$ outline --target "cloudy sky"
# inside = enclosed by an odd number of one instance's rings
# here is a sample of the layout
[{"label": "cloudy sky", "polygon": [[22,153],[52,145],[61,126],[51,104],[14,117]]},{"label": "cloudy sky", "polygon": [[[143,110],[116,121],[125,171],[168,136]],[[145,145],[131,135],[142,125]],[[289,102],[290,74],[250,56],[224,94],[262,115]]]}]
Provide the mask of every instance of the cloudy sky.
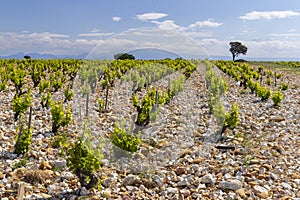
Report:
[{"label": "cloudy sky", "polygon": [[230,56],[229,41],[240,41],[248,47],[248,54],[242,58],[252,57],[261,58],[300,58],[300,0],[253,0],[249,1],[227,0],[211,0],[207,1],[197,0],[60,0],[7,0],[1,2],[0,23],[0,55],[7,55],[19,52],[30,53],[35,52],[62,55],[77,55],[96,52],[103,53],[114,50],[130,50],[153,47],[171,51],[183,55],[197,56],[201,50],[210,56]]}]

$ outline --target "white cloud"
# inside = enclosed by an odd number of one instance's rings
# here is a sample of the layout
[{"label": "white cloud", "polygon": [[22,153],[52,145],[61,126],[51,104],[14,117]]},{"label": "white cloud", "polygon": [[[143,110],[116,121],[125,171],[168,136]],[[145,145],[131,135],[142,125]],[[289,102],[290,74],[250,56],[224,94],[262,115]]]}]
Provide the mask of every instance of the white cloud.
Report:
[{"label": "white cloud", "polygon": [[166,20],[161,22],[157,21],[151,21],[152,23],[157,24],[159,29],[173,31],[177,30],[181,30],[184,28],[182,27],[181,27],[175,24],[176,23],[172,20]]},{"label": "white cloud", "polygon": [[240,17],[240,19],[247,20],[255,20],[264,19],[268,20],[275,19],[280,19],[296,17],[300,15],[300,13],[299,12],[289,11],[265,11],[261,12],[257,11],[253,11],[246,14],[245,15]]},{"label": "white cloud", "polygon": [[121,20],[121,17],[115,16],[111,18],[113,19],[111,20],[118,22]]},{"label": "white cloud", "polygon": [[291,38],[300,37],[300,34],[298,33],[281,33],[277,34],[273,33],[275,34],[269,34],[270,37],[280,37]]},{"label": "white cloud", "polygon": [[215,28],[220,26],[224,24],[222,23],[215,22],[212,20],[207,20],[203,21],[198,21],[188,26],[188,28],[199,28],[208,27]]},{"label": "white cloud", "polygon": [[90,32],[92,33],[84,33],[78,34],[78,36],[83,37],[99,37],[110,36],[114,34],[113,32],[109,33],[94,32]]},{"label": "white cloud", "polygon": [[59,55],[81,54],[90,51],[93,47],[101,42],[101,40],[74,40],[70,39],[69,35],[64,35],[62,34],[45,32],[39,33],[38,32],[28,33],[20,32],[22,33],[8,32],[0,32],[0,55],[8,55],[13,53],[22,52],[28,53],[32,52],[47,53]]},{"label": "white cloud", "polygon": [[157,24],[159,29],[173,31],[180,31],[189,34],[189,31],[196,29],[207,27],[211,28],[215,28],[220,26],[224,24],[222,23],[215,22],[212,20],[198,21],[186,27],[177,25],[173,20],[166,20],[161,22],[159,21],[151,21],[152,23]]},{"label": "white cloud", "polygon": [[168,16],[168,14],[162,13],[156,13],[152,12],[150,13],[146,13],[138,15],[136,15],[137,19],[143,21],[153,20],[157,20],[164,17]]}]

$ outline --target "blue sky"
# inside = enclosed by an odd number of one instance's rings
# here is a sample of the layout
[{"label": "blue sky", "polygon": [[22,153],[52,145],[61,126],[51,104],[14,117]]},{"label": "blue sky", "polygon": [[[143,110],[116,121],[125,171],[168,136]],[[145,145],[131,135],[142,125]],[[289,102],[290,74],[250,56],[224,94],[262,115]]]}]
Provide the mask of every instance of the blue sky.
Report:
[{"label": "blue sky", "polygon": [[[208,1],[194,0],[70,0],[5,0],[1,2],[0,23],[0,55],[7,55],[19,52],[32,53],[30,52],[48,53],[60,55],[77,55],[91,52],[98,48],[102,51],[133,50],[134,48],[151,47],[165,49],[180,54],[198,56],[200,46],[210,56],[230,56],[229,41],[240,41],[248,47],[248,54],[242,58],[253,57],[261,58],[265,57],[296,58],[300,56],[300,0],[253,0],[249,1],[227,0],[212,0]],[[145,32],[145,27],[151,28],[152,38],[148,28]]]}]

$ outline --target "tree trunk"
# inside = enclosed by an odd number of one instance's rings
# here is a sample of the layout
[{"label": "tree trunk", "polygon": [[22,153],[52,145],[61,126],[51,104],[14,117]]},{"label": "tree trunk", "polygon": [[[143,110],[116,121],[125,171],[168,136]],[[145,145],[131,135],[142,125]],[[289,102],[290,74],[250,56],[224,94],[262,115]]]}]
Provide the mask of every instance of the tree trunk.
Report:
[{"label": "tree trunk", "polygon": [[233,59],[234,62],[235,60],[235,55],[236,54],[232,53]]}]

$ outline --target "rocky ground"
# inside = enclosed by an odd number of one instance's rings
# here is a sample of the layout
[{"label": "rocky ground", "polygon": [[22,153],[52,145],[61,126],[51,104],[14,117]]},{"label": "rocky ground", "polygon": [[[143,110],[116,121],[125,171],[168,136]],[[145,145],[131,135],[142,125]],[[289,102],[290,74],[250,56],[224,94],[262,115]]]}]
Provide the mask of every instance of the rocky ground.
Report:
[{"label": "rocky ground", "polygon": [[[232,130],[226,130],[223,140],[217,141],[217,133],[220,129],[209,112],[207,91],[205,85],[205,69],[201,64],[184,85],[184,90],[173,99],[170,104],[160,107],[158,118],[143,129],[141,136],[143,143],[138,152],[132,155],[124,153],[115,154],[114,148],[104,137],[112,131],[113,123],[123,121],[127,129],[131,127],[135,111],[132,107],[130,101],[130,86],[126,83],[117,83],[116,87],[110,92],[109,112],[100,114],[91,110],[90,115],[91,128],[95,138],[103,138],[103,154],[102,167],[97,174],[102,180],[101,190],[80,188],[77,177],[68,170],[65,159],[61,157],[59,148],[52,148],[51,118],[49,111],[41,109],[38,102],[34,102],[33,133],[33,139],[30,152],[26,153],[27,162],[21,165],[23,157],[12,154],[17,131],[10,105],[14,92],[0,92],[0,151],[1,155],[0,192],[1,199],[16,199],[21,196],[24,190],[24,199],[75,199],[79,198],[100,199],[295,199],[300,198],[300,100],[299,76],[292,74],[284,74],[283,80],[290,83],[291,88],[283,92],[283,101],[280,107],[274,107],[272,101],[262,102],[248,91],[242,92],[241,88],[231,79],[218,71],[227,81],[229,85],[229,90],[224,98],[225,109],[229,108],[232,102],[237,102],[239,106],[239,126]],[[73,141],[80,132],[81,119],[78,109],[80,99],[75,98],[71,103],[74,113],[73,123],[68,127],[69,140]],[[161,85],[167,85],[162,81],[154,84]],[[98,97],[91,97],[91,101]]]}]

